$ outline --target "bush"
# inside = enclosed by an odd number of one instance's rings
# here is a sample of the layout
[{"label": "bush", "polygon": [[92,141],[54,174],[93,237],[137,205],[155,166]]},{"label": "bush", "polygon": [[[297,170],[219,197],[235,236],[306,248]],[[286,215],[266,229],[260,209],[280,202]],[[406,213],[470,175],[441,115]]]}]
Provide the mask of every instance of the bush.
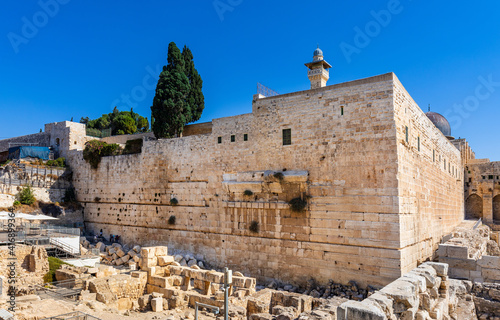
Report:
[{"label": "bush", "polygon": [[246,189],[248,190],[245,190],[243,194],[246,196],[252,196],[254,193],[250,190]]},{"label": "bush", "polygon": [[252,221],[249,227],[249,230],[253,233],[258,233],[260,229],[259,223],[256,221]]},{"label": "bush", "polygon": [[292,211],[297,212],[301,212],[305,209],[307,205],[307,201],[306,201],[299,197],[293,199],[288,202]]},{"label": "bush", "polygon": [[15,200],[13,204],[14,207],[17,207],[21,205],[20,201],[16,200]]},{"label": "bush", "polygon": [[90,140],[85,144],[85,148],[83,151],[83,156],[84,160],[90,164],[92,168],[97,169],[102,157],[107,156],[118,155],[122,153],[122,148],[117,144],[108,144],[104,142],[97,140]]},{"label": "bush", "polygon": [[273,176],[280,181],[282,181],[284,178],[284,176],[282,172],[275,172]]},{"label": "bush", "polygon": [[33,191],[29,185],[26,185],[19,193],[19,200],[21,204],[30,205],[32,205],[36,200],[35,195],[34,197]]},{"label": "bush", "polygon": [[176,198],[172,198],[171,200],[170,198],[170,204],[173,205],[177,205],[178,204],[178,200]]},{"label": "bush", "polygon": [[123,154],[132,154],[141,153],[142,151],[143,139],[137,139],[133,140],[128,140],[123,151]]},{"label": "bush", "polygon": [[43,279],[45,283],[49,283],[55,281],[56,281],[55,275],[55,271],[60,268],[62,264],[68,264],[63,261],[55,257],[48,257],[49,265],[49,271],[45,274]]},{"label": "bush", "polygon": [[47,166],[61,167],[65,167],[65,159],[64,157],[60,157],[55,160],[48,160],[46,163]]},{"label": "bush", "polygon": [[175,225],[176,221],[176,217],[173,215],[171,215],[168,220],[168,224],[171,225]]}]

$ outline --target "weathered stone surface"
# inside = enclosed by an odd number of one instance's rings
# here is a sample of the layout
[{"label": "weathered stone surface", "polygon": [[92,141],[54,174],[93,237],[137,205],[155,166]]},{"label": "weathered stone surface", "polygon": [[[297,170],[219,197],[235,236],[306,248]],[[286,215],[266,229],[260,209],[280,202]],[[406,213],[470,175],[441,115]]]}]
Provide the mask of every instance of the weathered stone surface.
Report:
[{"label": "weathered stone surface", "polygon": [[163,298],[159,297],[155,298],[154,297],[151,301],[151,305],[153,312],[162,312],[163,310]]}]

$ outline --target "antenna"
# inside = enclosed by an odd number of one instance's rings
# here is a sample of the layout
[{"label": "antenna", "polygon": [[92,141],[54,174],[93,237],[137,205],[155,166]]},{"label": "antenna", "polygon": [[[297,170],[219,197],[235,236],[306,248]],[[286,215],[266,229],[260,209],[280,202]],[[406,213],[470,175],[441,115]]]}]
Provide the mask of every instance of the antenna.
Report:
[{"label": "antenna", "polygon": [[270,97],[279,95],[279,93],[265,86],[260,83],[257,83],[257,93],[262,95],[266,97]]},{"label": "antenna", "polygon": [[429,113],[431,110],[431,105],[429,103],[428,108]]}]

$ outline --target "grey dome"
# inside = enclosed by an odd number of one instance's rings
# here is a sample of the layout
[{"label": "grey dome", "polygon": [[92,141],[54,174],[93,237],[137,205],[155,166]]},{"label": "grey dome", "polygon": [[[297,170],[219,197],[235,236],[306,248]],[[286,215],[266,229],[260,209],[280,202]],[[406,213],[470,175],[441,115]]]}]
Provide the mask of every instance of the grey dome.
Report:
[{"label": "grey dome", "polygon": [[446,137],[450,137],[451,135],[451,128],[449,123],[445,117],[438,113],[432,112],[427,112],[426,115],[431,121]]},{"label": "grey dome", "polygon": [[314,56],[323,56],[323,51],[318,47],[314,52]]}]

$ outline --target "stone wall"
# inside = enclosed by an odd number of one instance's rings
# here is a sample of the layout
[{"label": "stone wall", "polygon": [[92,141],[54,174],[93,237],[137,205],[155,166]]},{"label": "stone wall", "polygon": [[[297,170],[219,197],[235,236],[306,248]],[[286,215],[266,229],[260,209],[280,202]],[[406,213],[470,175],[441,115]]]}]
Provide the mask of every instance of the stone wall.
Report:
[{"label": "stone wall", "polygon": [[[103,228],[104,235],[119,234],[125,243],[146,245],[163,244],[182,250],[201,253],[211,265],[235,267],[258,278],[275,278],[301,283],[311,276],[324,283],[332,279],[344,284],[355,278],[362,286],[369,284],[385,285],[430,255],[440,237],[461,221],[463,197],[459,173],[455,172],[461,165],[459,152],[430,122],[401,86],[393,73],[317,89],[266,98],[253,97],[253,113],[213,120],[211,133],[154,141],[145,141],[141,154],[104,157],[97,170],[92,169],[82,158],[81,152],[71,152],[70,158],[78,200],[84,204],[86,227],[96,232]],[[306,211],[293,212],[287,202],[295,198],[307,199]],[[411,144],[402,142],[403,123],[411,127]],[[283,145],[283,129],[291,129],[291,145]],[[430,157],[434,148],[444,158],[436,164]],[[421,134],[422,151],[418,151],[415,145],[417,133]],[[454,167],[440,169],[445,158]],[[258,233],[248,230],[251,225],[258,226]],[[175,216],[175,224],[168,224],[170,216]]]},{"label": "stone wall", "polygon": [[443,235],[450,233],[463,219],[464,215],[463,206],[463,169],[460,152],[433,124],[413,100],[396,77],[395,82],[394,105],[396,122],[398,157],[398,181],[400,238],[402,251],[402,267],[404,272],[409,271],[433,255]]},{"label": "stone wall", "polygon": [[449,299],[447,270],[448,266],[445,264],[426,262],[385,287],[361,302],[353,301],[349,301],[342,304],[337,311],[337,320],[356,320],[367,319],[376,320],[399,319],[449,319]]},{"label": "stone wall", "polygon": [[15,260],[9,260],[11,257],[9,248],[6,246],[0,246],[0,276],[5,277],[8,282],[11,269],[9,266],[10,263],[15,262],[14,272],[16,281],[14,285],[19,290],[21,286],[43,284],[43,276],[49,271],[48,258],[47,253],[43,247],[21,245],[17,244],[15,247]]},{"label": "stone wall", "polygon": [[465,169],[465,181],[466,215],[473,218],[482,218],[485,222],[500,224],[500,161],[494,162],[490,162],[488,160],[475,163],[468,163]]},{"label": "stone wall", "polygon": [[12,206],[15,197],[24,186],[28,185],[32,186],[36,199],[45,202],[61,202],[65,195],[66,190],[71,187],[71,175],[69,169],[24,164],[20,166],[9,164],[4,167],[0,167],[0,207],[8,207]]},{"label": "stone wall", "polygon": [[14,147],[20,144],[26,145],[27,144],[31,144],[42,147],[50,147],[50,135],[46,132],[42,132],[38,133],[6,139],[0,140],[0,152],[7,151],[10,147]]}]

